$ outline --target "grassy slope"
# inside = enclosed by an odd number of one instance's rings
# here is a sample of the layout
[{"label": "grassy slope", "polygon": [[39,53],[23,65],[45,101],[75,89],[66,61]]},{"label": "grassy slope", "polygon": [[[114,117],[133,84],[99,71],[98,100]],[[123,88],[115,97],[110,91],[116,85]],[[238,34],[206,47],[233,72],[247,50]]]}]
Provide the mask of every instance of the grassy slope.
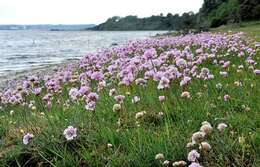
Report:
[{"label": "grassy slope", "polygon": [[[194,95],[192,100],[180,99],[181,90],[178,85],[172,85],[170,90],[162,91],[157,91],[155,83],[149,83],[147,87],[118,87],[119,94],[132,93],[126,99],[124,111],[120,115],[121,126],[118,125],[118,114],[111,112],[114,101],[105,90],[101,95],[95,113],[86,112],[83,105],[79,103],[67,109],[63,106],[58,105],[50,111],[46,112],[41,107],[41,98],[30,97],[36,101],[37,111],[30,111],[24,107],[7,107],[0,114],[0,134],[1,138],[0,145],[0,166],[27,166],[23,164],[35,166],[72,166],[116,166],[160,166],[159,162],[153,159],[157,153],[163,153],[167,160],[181,160],[186,158],[187,154],[186,144],[194,132],[198,131],[202,122],[207,120],[215,127],[222,121],[228,124],[228,131],[221,135],[215,130],[208,140],[214,151],[208,156],[203,156],[203,165],[208,166],[248,166],[259,166],[260,150],[260,117],[259,113],[260,105],[260,79],[248,72],[243,73],[238,77],[234,69],[230,69],[230,77],[223,79],[216,75],[220,69],[211,68],[217,79],[205,83],[198,81],[192,82],[188,90]],[[65,142],[62,132],[69,125],[77,126],[79,138],[71,142]],[[231,29],[235,31],[244,31],[260,40],[259,25],[255,25],[247,27]],[[36,135],[31,145],[25,146],[21,143],[22,136],[27,130]],[[136,126],[135,113],[144,110],[148,112],[147,116],[139,122],[140,127]],[[226,93],[232,94],[233,99],[228,103],[218,99]],[[138,105],[131,104],[131,97],[135,95],[141,96],[141,100]],[[215,86],[220,80],[224,86],[222,91],[216,91]],[[233,83],[239,79],[243,84],[243,88],[234,87]],[[162,104],[158,100],[158,95],[166,95],[166,101]],[[230,27],[226,27],[212,31],[228,31]],[[157,117],[160,110],[165,113],[163,118]],[[232,60],[236,65],[242,64],[241,60]],[[239,137],[243,137],[246,142],[239,142]],[[107,148],[108,143],[112,144],[113,148]],[[10,110],[14,110],[14,115],[9,114]],[[246,111],[245,106],[250,107],[250,111]],[[60,94],[65,98],[68,94]],[[250,88],[252,83],[255,88]],[[44,116],[39,112],[45,112]],[[195,93],[201,92],[200,96]]]},{"label": "grassy slope", "polygon": [[243,32],[248,33],[246,34],[252,38],[257,39],[255,40],[260,41],[260,21],[255,21],[257,22],[251,22],[243,23],[239,26],[223,26],[219,28],[217,28],[210,30],[213,32],[227,32],[231,30],[231,31],[236,32]]}]

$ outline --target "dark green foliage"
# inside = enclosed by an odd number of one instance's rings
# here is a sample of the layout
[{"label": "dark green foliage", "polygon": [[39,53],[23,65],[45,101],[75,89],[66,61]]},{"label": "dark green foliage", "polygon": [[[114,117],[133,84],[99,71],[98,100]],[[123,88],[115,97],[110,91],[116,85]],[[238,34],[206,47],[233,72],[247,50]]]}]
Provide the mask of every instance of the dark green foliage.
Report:
[{"label": "dark green foliage", "polygon": [[136,16],[132,16],[120,17],[116,16],[109,18],[106,22],[99,25],[90,29],[97,30],[183,30],[198,29],[204,31],[211,27],[218,27],[222,25],[229,24],[240,23],[243,21],[260,20],[260,0],[205,0],[199,12],[196,15],[192,12],[185,13],[181,16],[177,14],[173,15],[170,13],[165,16],[162,14],[149,17],[145,18],[139,18]]},{"label": "dark green foliage", "polygon": [[177,13],[176,15],[172,15],[171,13],[167,14],[167,16],[163,16],[162,14],[145,18],[139,18],[136,16],[130,16],[122,17],[115,16],[111,18],[109,18],[106,22],[99,25],[93,28],[95,30],[173,30],[190,29],[194,28],[196,24],[196,16],[194,13],[190,12],[189,13],[185,13],[181,16],[180,17]]},{"label": "dark green foliage", "polygon": [[260,0],[204,0],[204,3],[199,13],[200,19],[199,23],[203,23],[206,19],[208,25],[211,27],[218,27],[222,25],[233,23],[239,23],[243,21],[259,20],[260,18]]}]

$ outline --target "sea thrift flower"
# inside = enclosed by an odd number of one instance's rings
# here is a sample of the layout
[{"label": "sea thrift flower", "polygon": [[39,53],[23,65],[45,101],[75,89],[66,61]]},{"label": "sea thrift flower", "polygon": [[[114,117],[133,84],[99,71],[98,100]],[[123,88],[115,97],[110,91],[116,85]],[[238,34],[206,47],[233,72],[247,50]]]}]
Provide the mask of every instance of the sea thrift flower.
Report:
[{"label": "sea thrift flower", "polygon": [[225,68],[229,67],[230,63],[230,61],[228,61],[223,64],[223,68]]},{"label": "sea thrift flower", "polygon": [[195,143],[190,142],[186,144],[187,149],[188,148],[192,148],[195,144]]},{"label": "sea thrift flower", "polygon": [[138,103],[140,101],[140,97],[136,96],[134,96],[133,100],[132,98],[132,103]]},{"label": "sea thrift flower", "polygon": [[242,85],[243,84],[239,81],[235,81],[234,84],[236,87],[241,87]]},{"label": "sea thrift flower", "polygon": [[89,101],[85,106],[86,110],[94,111],[96,107],[96,102],[94,101]]},{"label": "sea thrift flower", "polygon": [[209,151],[211,150],[211,147],[209,143],[205,142],[201,142],[200,146],[199,147],[200,150]]},{"label": "sea thrift flower", "polygon": [[182,91],[181,97],[188,98],[192,97],[191,96],[189,92],[188,91],[184,91],[183,93]]},{"label": "sea thrift flower", "polygon": [[195,162],[200,156],[200,154],[195,150],[191,150],[188,154],[188,158],[187,156],[188,161],[193,162]]},{"label": "sea thrift flower", "polygon": [[115,96],[114,98],[118,104],[119,103],[122,104],[125,98],[125,96],[123,95],[117,95],[119,96]]},{"label": "sea thrift flower", "polygon": [[165,166],[169,166],[170,162],[169,160],[165,160],[162,165]]},{"label": "sea thrift flower", "polygon": [[78,92],[79,92],[81,96],[86,95],[89,93],[90,93],[90,88],[86,86],[81,86],[81,87]]},{"label": "sea thrift flower", "polygon": [[70,92],[69,90],[69,95],[73,100],[77,100],[80,94],[78,91],[79,90],[75,88],[71,88]]},{"label": "sea thrift flower", "polygon": [[228,101],[230,98],[230,96],[226,94],[225,96],[224,94],[224,101]]},{"label": "sea thrift flower", "polygon": [[159,96],[159,101],[161,102],[165,101],[166,97],[165,99],[165,96]]},{"label": "sea thrift flower", "polygon": [[138,119],[142,118],[146,113],[146,111],[144,111],[136,113],[135,118]]},{"label": "sea thrift flower", "polygon": [[40,95],[42,89],[40,88],[35,88],[32,90],[33,94],[38,95]]},{"label": "sea thrift flower", "polygon": [[188,166],[191,167],[202,167],[199,163],[195,162],[193,162]]},{"label": "sea thrift flower", "polygon": [[108,143],[107,146],[108,148],[112,148],[114,146],[112,144]]},{"label": "sea thrift flower", "polygon": [[223,86],[221,85],[223,84],[220,83],[216,84],[216,88],[219,90],[221,90]]},{"label": "sea thrift flower", "polygon": [[206,121],[204,122],[203,122],[201,127],[200,130],[200,131],[205,133],[207,135],[211,133],[213,129],[210,123]]},{"label": "sea thrift flower", "polygon": [[164,159],[164,155],[161,153],[157,154],[156,154],[155,158],[156,160],[160,160]]},{"label": "sea thrift flower", "polygon": [[139,78],[135,80],[136,85],[146,85],[147,82],[148,81],[142,78]]},{"label": "sea thrift flower", "polygon": [[186,60],[185,60],[181,58],[180,58],[176,60],[176,65],[179,67],[183,68],[187,66],[187,64]]},{"label": "sea thrift flower", "polygon": [[114,104],[113,109],[114,112],[118,112],[121,111],[122,108],[120,104]]},{"label": "sea thrift flower", "polygon": [[190,82],[191,78],[190,77],[186,77],[186,75],[180,83],[180,86],[182,86],[186,85]]},{"label": "sea thrift flower", "polygon": [[225,129],[226,127],[227,129],[227,125],[224,123],[220,123],[219,125],[218,123],[217,129],[221,132],[223,132]]},{"label": "sea thrift flower", "polygon": [[88,94],[87,99],[88,101],[92,101],[96,102],[98,100],[99,96],[97,93],[93,92],[92,92]]},{"label": "sea thrift flower", "polygon": [[162,77],[157,88],[160,90],[166,88],[170,87],[169,86],[170,80],[168,78],[164,77]]},{"label": "sea thrift flower", "polygon": [[93,72],[91,76],[91,79],[94,80],[100,81],[104,79],[104,74],[100,72]]},{"label": "sea thrift flower", "polygon": [[198,131],[200,132],[195,132],[192,136],[192,143],[195,144],[201,142],[204,138],[206,134],[203,132],[202,132]]},{"label": "sea thrift flower", "polygon": [[148,60],[153,59],[156,55],[156,50],[153,48],[149,49],[147,49],[144,53],[143,57]]},{"label": "sea thrift flower", "polygon": [[14,114],[14,110],[11,110],[10,113],[10,115],[13,115]]},{"label": "sea thrift flower", "polygon": [[184,161],[176,161],[178,162],[173,162],[172,165],[174,167],[184,167],[188,164]]},{"label": "sea thrift flower", "polygon": [[254,72],[256,75],[260,75],[260,70],[259,69],[255,69]]},{"label": "sea thrift flower", "polygon": [[220,75],[224,77],[227,77],[228,75],[229,74],[225,71],[220,71]]},{"label": "sea thrift flower", "polygon": [[23,144],[28,145],[26,144],[30,144],[28,143],[33,139],[34,135],[29,133],[28,132],[25,136],[24,134],[23,140]]},{"label": "sea thrift flower", "polygon": [[64,130],[63,134],[67,141],[73,140],[73,139],[77,137],[77,133],[75,132],[77,132],[77,128],[74,128],[73,126],[69,126]]},{"label": "sea thrift flower", "polygon": [[109,96],[112,96],[116,94],[116,89],[110,89],[109,92]]}]

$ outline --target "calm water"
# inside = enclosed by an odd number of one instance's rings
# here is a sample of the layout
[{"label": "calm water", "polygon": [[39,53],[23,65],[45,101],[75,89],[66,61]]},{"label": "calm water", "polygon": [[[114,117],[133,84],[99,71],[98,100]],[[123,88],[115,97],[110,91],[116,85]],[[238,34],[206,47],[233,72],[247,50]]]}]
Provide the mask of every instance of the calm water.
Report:
[{"label": "calm water", "polygon": [[130,40],[141,39],[163,32],[157,31],[141,31],[113,32],[105,32],[83,31],[49,31],[27,30],[2,30],[0,33],[0,76],[5,75],[10,72],[17,72],[30,69],[36,68],[43,67],[47,65],[60,63],[70,59],[77,59],[85,55],[86,53],[93,52],[106,47],[110,47],[112,43],[122,44]]}]

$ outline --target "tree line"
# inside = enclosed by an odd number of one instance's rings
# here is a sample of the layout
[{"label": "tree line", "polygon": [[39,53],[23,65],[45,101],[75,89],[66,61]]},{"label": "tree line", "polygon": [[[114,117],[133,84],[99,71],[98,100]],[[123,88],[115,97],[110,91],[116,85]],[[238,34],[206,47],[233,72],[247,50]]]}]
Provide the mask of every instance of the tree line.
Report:
[{"label": "tree line", "polygon": [[162,14],[144,18],[139,18],[136,16],[132,16],[132,15],[124,17],[115,16],[109,19],[105,22],[92,28],[94,30],[185,30],[196,29],[205,30],[212,27],[216,27],[227,24],[240,23],[246,21],[256,20],[260,20],[260,0],[204,0],[204,2],[198,13],[188,12],[184,13],[181,15],[177,14],[173,15],[174,14],[169,13],[165,16]]}]

